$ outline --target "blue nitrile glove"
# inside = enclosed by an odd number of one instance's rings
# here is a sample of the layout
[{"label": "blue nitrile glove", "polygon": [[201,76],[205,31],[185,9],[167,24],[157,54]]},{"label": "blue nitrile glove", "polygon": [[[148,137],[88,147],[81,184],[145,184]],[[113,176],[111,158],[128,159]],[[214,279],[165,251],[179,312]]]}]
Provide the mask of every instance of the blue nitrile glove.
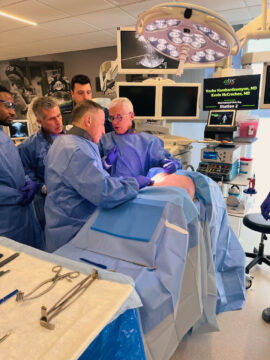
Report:
[{"label": "blue nitrile glove", "polygon": [[163,166],[162,166],[164,170],[166,173],[171,174],[175,172],[179,167],[179,163],[176,161],[172,159],[164,159],[163,162]]},{"label": "blue nitrile glove", "polygon": [[25,184],[20,190],[22,192],[23,196],[23,197],[20,203],[22,205],[26,205],[32,202],[33,199],[38,189],[38,184],[30,179],[28,179]]},{"label": "blue nitrile glove", "polygon": [[264,220],[269,220],[270,218],[270,192],[264,201],[261,205],[261,212],[262,216],[266,219]]},{"label": "blue nitrile glove", "polygon": [[109,152],[106,158],[105,159],[106,164],[111,166],[116,160],[117,158],[119,153],[119,149],[117,145],[115,145]]},{"label": "blue nitrile glove", "polygon": [[151,185],[155,182],[154,181],[147,177],[140,175],[136,176],[135,178],[137,181],[139,185],[139,189],[140,189],[147,186]]}]

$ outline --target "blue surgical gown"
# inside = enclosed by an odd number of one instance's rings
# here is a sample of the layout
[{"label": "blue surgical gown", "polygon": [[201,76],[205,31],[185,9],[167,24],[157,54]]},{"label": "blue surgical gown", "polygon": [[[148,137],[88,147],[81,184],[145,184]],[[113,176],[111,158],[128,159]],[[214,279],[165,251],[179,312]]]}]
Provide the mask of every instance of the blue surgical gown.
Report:
[{"label": "blue surgical gown", "polygon": [[46,250],[52,252],[72,239],[80,229],[87,221],[97,207],[112,208],[128,200],[133,198],[137,195],[139,188],[137,181],[133,178],[113,178],[103,169],[101,159],[99,153],[98,146],[89,140],[76,135],[66,135],[57,138],[54,142],[49,151],[46,159],[45,176],[45,181],[47,188],[47,195],[45,203],[45,207],[46,225],[45,229],[46,239]]},{"label": "blue surgical gown", "polygon": [[0,235],[14,240],[27,245],[42,249],[43,247],[43,242],[40,228],[34,216],[32,204],[21,206],[22,194],[19,190],[25,183],[25,173],[20,158],[19,154],[17,149],[8,136],[0,128]]},{"label": "blue surgical gown", "polygon": [[162,140],[154,135],[142,132],[141,133],[137,133],[131,130],[129,132],[123,135],[119,135],[114,132],[106,133],[101,139],[99,143],[99,148],[101,157],[106,157],[109,151],[116,145],[119,147],[119,153],[117,159],[110,169],[111,176],[134,176],[141,175],[146,176],[150,168],[155,167],[162,167],[162,163],[164,159],[173,159],[179,162],[180,166],[180,161],[172,157],[170,153],[164,149],[164,144]]},{"label": "blue surgical gown", "polygon": [[18,147],[19,152],[25,172],[29,177],[39,185],[39,189],[34,199],[33,203],[35,208],[36,214],[42,229],[44,229],[45,223],[45,214],[44,212],[45,196],[41,194],[41,189],[44,184],[45,168],[45,159],[51,144],[44,136],[40,131],[38,131],[20,144]]},{"label": "blue surgical gown", "polygon": [[30,178],[41,186],[44,184],[44,178],[45,166],[44,161],[49,149],[51,145],[47,139],[43,135],[40,131],[38,131],[20,144],[18,147],[19,152],[25,172]]}]

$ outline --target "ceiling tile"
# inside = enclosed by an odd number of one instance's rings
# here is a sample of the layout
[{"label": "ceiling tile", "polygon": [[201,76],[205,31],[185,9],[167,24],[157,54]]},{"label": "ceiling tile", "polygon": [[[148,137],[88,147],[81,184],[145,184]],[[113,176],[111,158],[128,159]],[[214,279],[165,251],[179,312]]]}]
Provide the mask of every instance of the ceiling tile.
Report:
[{"label": "ceiling tile", "polygon": [[0,8],[1,8],[5,6],[20,2],[25,1],[23,0],[0,0]]},{"label": "ceiling tile", "polygon": [[248,12],[250,16],[250,19],[253,19],[257,17],[262,14],[262,10],[261,6],[252,6],[248,7]]},{"label": "ceiling tile", "polygon": [[137,19],[137,16],[141,14],[143,12],[151,8],[156,5],[161,4],[159,3],[164,3],[164,0],[147,0],[147,1],[131,4],[132,5],[121,6],[121,9],[133,16]]},{"label": "ceiling tile", "polygon": [[228,0],[224,1],[210,0],[192,0],[191,2],[192,4],[207,8],[208,9],[214,11],[218,13],[223,10],[228,10],[236,8],[245,7],[245,1],[243,0]]},{"label": "ceiling tile", "polygon": [[[262,7],[262,0],[245,0],[246,4],[249,6],[261,5],[259,6]],[[268,0],[268,6],[270,3],[270,1]]]},{"label": "ceiling tile", "polygon": [[249,22],[250,20],[250,16],[248,11],[247,8],[242,8],[240,9],[235,9],[223,11],[220,11],[219,14],[220,15],[223,17],[233,25],[240,24],[245,24]]},{"label": "ceiling tile", "polygon": [[113,8],[111,9],[105,10],[78,16],[81,20],[85,21],[90,24],[100,29],[106,29],[121,26],[131,25],[136,23],[136,18],[134,18],[127,14],[119,8]]},{"label": "ceiling tile", "polygon": [[80,20],[73,17],[68,17],[70,18],[66,18],[50,22],[42,23],[43,24],[39,26],[41,27],[52,31],[55,31],[63,35],[77,34],[87,32],[95,31],[98,30],[94,27]]},{"label": "ceiling tile", "polygon": [[116,39],[117,39],[117,29],[115,26],[114,28],[106,29],[106,33],[108,33]]},{"label": "ceiling tile", "polygon": [[[191,3],[191,4],[200,6],[216,12],[218,13],[223,10],[228,10],[236,8],[245,7],[245,1],[243,0],[236,0],[238,1],[232,0],[223,1],[211,0],[193,0],[189,2]],[[140,4],[135,3],[130,5],[122,6],[120,7],[128,13],[136,17],[146,10],[148,10],[154,6],[166,2],[163,0],[148,0],[146,1],[138,3]]]},{"label": "ceiling tile", "polygon": [[81,43],[83,41],[86,46],[90,46],[87,48],[98,48],[103,47],[112,46],[116,45],[116,37],[109,33],[104,31],[100,31],[96,32],[88,33],[78,35],[77,37]]},{"label": "ceiling tile", "polygon": [[35,28],[28,26],[30,27],[26,27],[19,29],[13,30],[0,34],[0,41],[1,47],[10,44],[12,38],[12,44],[15,44],[19,46],[24,47],[26,43],[39,40],[40,41],[45,39],[54,37],[58,35],[57,33],[44,29],[43,29],[39,27]]},{"label": "ceiling tile", "polygon": [[63,12],[61,12],[43,4],[33,0],[28,0],[26,1],[20,2],[9,6],[3,7],[3,11],[5,11],[11,14],[28,19],[34,21],[38,23],[46,21],[50,21],[68,16]]},{"label": "ceiling tile", "polygon": [[27,25],[17,21],[3,17],[1,15],[0,20],[1,18],[0,25],[0,32],[4,32],[10,30],[16,29],[24,27],[28,26]]},{"label": "ceiling tile", "polygon": [[117,6],[122,6],[128,4],[143,2],[145,0],[136,0],[138,1],[134,0],[107,0],[108,2],[113,4]]},{"label": "ceiling tile", "polygon": [[76,15],[88,13],[95,11],[98,11],[114,7],[114,5],[110,3],[105,0],[51,0],[38,0],[38,2],[51,6],[51,7],[65,12],[71,15]]}]

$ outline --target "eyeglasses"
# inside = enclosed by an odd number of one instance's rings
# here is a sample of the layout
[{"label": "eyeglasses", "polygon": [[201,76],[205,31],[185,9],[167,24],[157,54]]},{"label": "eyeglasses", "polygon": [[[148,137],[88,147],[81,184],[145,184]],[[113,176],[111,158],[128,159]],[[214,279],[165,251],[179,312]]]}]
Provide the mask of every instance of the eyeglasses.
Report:
[{"label": "eyeglasses", "polygon": [[123,115],[117,114],[113,116],[111,114],[109,117],[109,121],[112,122],[115,120],[119,121],[119,122],[123,120],[124,117],[128,116],[133,112],[129,112],[129,113]]},{"label": "eyeglasses", "polygon": [[15,107],[15,104],[12,102],[8,101],[0,100],[0,102],[4,104],[4,106],[8,109],[13,109],[14,111]]}]

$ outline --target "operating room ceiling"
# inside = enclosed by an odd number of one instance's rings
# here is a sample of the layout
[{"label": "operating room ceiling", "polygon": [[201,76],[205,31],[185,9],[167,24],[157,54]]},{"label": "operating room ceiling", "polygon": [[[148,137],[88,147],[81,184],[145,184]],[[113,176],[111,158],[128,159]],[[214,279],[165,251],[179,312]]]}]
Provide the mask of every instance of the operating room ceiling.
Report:
[{"label": "operating room ceiling", "polygon": [[[0,0],[0,11],[5,12],[37,22],[39,26],[26,25],[17,21],[0,16],[0,60],[10,59],[65,52],[112,46],[116,45],[116,27],[121,26],[134,26],[139,14],[155,5],[166,2],[162,0],[147,0],[143,1],[127,0],[14,0]],[[233,25],[246,24],[261,14],[261,0],[188,0],[183,2],[199,5],[215,11]],[[270,0],[268,0],[268,8],[270,4]]]}]

